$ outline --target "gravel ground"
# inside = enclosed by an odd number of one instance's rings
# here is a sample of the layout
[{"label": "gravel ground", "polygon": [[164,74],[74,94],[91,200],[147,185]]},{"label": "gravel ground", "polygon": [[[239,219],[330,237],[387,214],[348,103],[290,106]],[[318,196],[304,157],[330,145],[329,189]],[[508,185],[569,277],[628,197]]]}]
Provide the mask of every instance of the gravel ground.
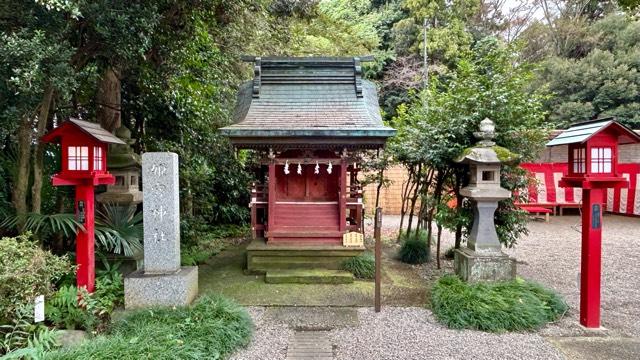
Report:
[{"label": "gravel ground", "polygon": [[253,320],[256,328],[255,329],[252,341],[248,347],[237,352],[229,359],[234,360],[272,360],[285,359],[288,344],[293,335],[294,331],[284,323],[269,321],[265,321],[265,313],[266,309],[263,307],[248,307],[247,309]]},{"label": "gravel ground", "polygon": [[450,330],[437,323],[430,311],[422,308],[403,308],[385,307],[379,315],[369,308],[358,309],[361,326],[333,330],[329,335],[336,346],[336,359],[435,359],[563,359],[562,355],[551,345],[539,335],[528,333],[489,334],[483,332]]},{"label": "gravel ground", "polygon": [[[577,216],[565,216],[563,217],[552,217],[550,223],[532,222],[529,227],[530,234],[513,249],[506,251],[520,262],[517,267],[519,275],[539,282],[554,289],[563,295],[571,308],[569,315],[558,324],[541,331],[545,335],[581,335],[582,330],[577,326],[579,311],[579,290],[578,283],[580,267],[581,234],[573,229],[579,229],[581,219]],[[609,329],[610,335],[636,337],[640,337],[640,273],[637,268],[640,263],[640,219],[628,217],[609,215],[603,219],[601,306],[602,326]]]},{"label": "gravel ground", "polygon": [[[504,250],[518,260],[517,271],[519,276],[538,282],[562,294],[570,307],[568,314],[556,324],[551,324],[539,332],[546,336],[578,336],[588,334],[579,325],[579,292],[578,283],[580,268],[580,251],[581,247],[580,220],[578,215],[552,217],[549,223],[534,220],[529,223],[529,235],[522,238],[514,248]],[[640,338],[640,272],[637,267],[640,263],[640,219],[632,217],[606,215],[603,221],[602,268],[602,307],[601,312],[602,326],[608,329],[607,335]],[[426,279],[432,279],[434,272],[453,272],[453,261],[443,261],[443,270],[436,270],[434,262],[420,266],[420,275]],[[399,224],[399,216],[386,215],[383,219],[383,233],[392,238]],[[454,235],[444,230],[441,247],[443,252],[454,244]]]},{"label": "gravel ground", "polygon": [[[492,334],[467,330],[462,331],[450,330],[437,323],[430,311],[422,308],[383,307],[381,314],[376,314],[369,308],[358,308],[359,325],[336,328],[328,334],[336,347],[336,359],[563,359],[562,355],[544,337],[596,336],[640,338],[640,273],[637,269],[640,262],[640,219],[609,215],[604,218],[603,236],[602,325],[607,328],[607,332],[589,333],[578,325],[579,290],[577,286],[580,267],[580,235],[578,231],[580,218],[576,216],[552,217],[550,223],[532,221],[529,226],[530,234],[519,241],[517,247],[505,251],[518,260],[518,275],[536,281],[561,293],[571,307],[568,314],[557,323],[549,325],[535,333]],[[285,359],[287,346],[294,332],[286,324],[264,316],[265,308],[253,307],[248,309],[257,327],[253,342],[249,347],[234,355],[233,359]],[[452,272],[452,261],[443,261],[444,270],[436,270],[434,262],[416,268],[425,279],[433,279],[434,273]],[[399,223],[399,217],[385,216],[383,223],[383,235],[392,239]],[[453,245],[453,234],[444,232],[442,242],[442,252]]]}]

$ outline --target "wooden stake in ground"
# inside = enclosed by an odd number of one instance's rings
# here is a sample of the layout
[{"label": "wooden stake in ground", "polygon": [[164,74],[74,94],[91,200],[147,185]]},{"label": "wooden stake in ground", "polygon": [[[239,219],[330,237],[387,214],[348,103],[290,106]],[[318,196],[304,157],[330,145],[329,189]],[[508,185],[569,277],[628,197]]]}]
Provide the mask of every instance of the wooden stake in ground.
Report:
[{"label": "wooden stake in ground", "polygon": [[380,312],[381,308],[381,243],[381,236],[382,214],[382,209],[377,206],[375,214],[374,230],[375,246],[375,306],[375,312]]}]

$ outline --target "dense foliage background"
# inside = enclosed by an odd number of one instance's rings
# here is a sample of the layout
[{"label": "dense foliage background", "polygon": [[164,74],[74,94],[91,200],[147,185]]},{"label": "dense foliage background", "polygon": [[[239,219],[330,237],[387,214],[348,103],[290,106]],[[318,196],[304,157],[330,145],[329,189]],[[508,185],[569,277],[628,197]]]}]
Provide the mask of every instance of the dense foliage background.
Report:
[{"label": "dense foliage background", "polygon": [[[123,125],[132,130],[136,151],[174,151],[180,155],[182,209],[187,229],[200,228],[204,224],[241,223],[247,220],[247,187],[252,177],[245,170],[252,154],[236,153],[216,130],[229,122],[238,84],[252,76],[249,67],[240,61],[240,54],[301,55],[375,55],[375,61],[366,65],[366,76],[380,84],[380,101],[386,121],[401,131],[374,169],[400,162],[413,177],[405,192],[406,211],[420,214],[418,227],[429,227],[437,214],[441,225],[453,228],[461,239],[466,222],[461,203],[454,213],[440,206],[455,197],[465,180],[463,171],[451,162],[454,153],[474,143],[472,132],[483,117],[493,118],[501,134],[497,142],[528,159],[536,155],[547,127],[564,127],[575,121],[611,115],[631,126],[640,126],[639,26],[637,1],[543,0],[512,2],[501,0],[261,0],[257,1],[187,0],[86,1],[80,0],[17,0],[0,4],[0,214],[4,216],[71,213],[70,189],[50,187],[49,176],[58,169],[56,147],[39,145],[39,137],[70,116],[96,121],[111,131]],[[505,203],[502,240],[511,245],[524,230],[522,222]],[[505,171],[503,184],[514,189],[525,184],[514,169]],[[11,234],[25,228],[22,220],[0,231]]]}]

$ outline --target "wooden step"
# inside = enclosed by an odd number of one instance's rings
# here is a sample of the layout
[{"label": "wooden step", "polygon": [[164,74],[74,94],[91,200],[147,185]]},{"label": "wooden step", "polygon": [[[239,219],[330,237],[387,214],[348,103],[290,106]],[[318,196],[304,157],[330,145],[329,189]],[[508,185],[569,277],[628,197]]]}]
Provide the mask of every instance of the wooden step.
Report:
[{"label": "wooden step", "polygon": [[341,270],[309,269],[298,269],[294,270],[273,270],[267,271],[265,278],[265,282],[274,284],[283,283],[312,284],[344,284],[353,283],[354,279],[351,273]]}]

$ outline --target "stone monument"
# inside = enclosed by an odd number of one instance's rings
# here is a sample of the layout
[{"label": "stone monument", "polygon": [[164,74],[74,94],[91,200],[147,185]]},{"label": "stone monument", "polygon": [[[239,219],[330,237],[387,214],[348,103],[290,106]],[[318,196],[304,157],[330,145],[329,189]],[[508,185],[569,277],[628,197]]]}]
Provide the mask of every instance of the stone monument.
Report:
[{"label": "stone monument", "polygon": [[144,153],[142,157],[143,192],[144,246],[144,268],[131,274],[125,278],[125,309],[156,305],[169,306],[189,304],[196,296],[198,292],[198,267],[180,267],[180,236],[178,158],[176,153]]},{"label": "stone monument", "polygon": [[510,197],[511,193],[500,186],[500,175],[501,163],[515,161],[518,157],[505,148],[497,146],[492,140],[495,136],[495,125],[490,119],[484,119],[480,124],[480,131],[473,133],[479,141],[474,147],[466,150],[455,162],[468,164],[470,169],[470,178],[469,185],[461,189],[461,194],[473,201],[473,211],[474,219],[467,243],[467,247],[456,250],[454,264],[456,273],[464,280],[470,282],[512,280],[516,274],[516,264],[514,260],[501,251],[501,245],[498,238],[494,222],[494,214],[499,201]]}]

